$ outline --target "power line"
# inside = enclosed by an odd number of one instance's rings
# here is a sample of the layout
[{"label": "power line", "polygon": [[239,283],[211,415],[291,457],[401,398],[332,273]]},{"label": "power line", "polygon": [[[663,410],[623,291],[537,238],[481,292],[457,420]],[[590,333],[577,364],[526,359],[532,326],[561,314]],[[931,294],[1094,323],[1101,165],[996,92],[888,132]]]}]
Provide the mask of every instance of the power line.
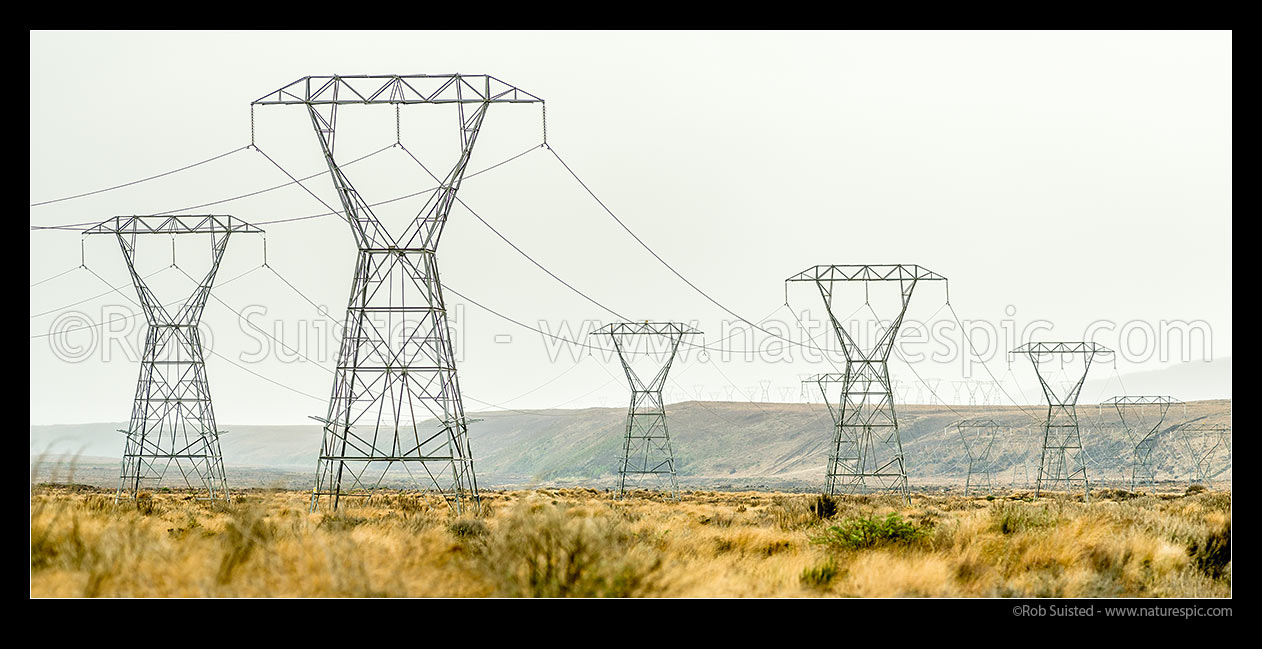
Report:
[{"label": "power line", "polygon": [[[455,196],[456,201],[467,210],[481,223],[508,245],[538,268],[573,292],[599,308],[624,321],[632,320],[593,298],[569,283],[544,266],[503,234],[458,196]],[[729,350],[717,349],[688,341],[681,341],[683,345],[708,351],[714,351],[730,353],[742,353],[748,350]],[[434,180],[438,180],[437,176],[433,173],[403,145],[399,144],[401,149]],[[756,323],[751,322],[734,314],[739,320],[758,330],[767,332],[758,325],[776,312],[781,307],[777,306],[773,311]],[[734,332],[719,342],[729,339],[737,334]],[[590,348],[594,347],[575,342],[573,343]],[[550,335],[536,329],[534,330],[545,335]],[[514,156],[519,157],[530,151]],[[521,323],[508,319],[513,322],[520,325]],[[782,339],[791,342],[795,342],[788,339]],[[534,329],[526,325],[521,326]],[[481,307],[489,311],[486,307]]]},{"label": "power line", "polygon": [[1039,419],[1030,413],[1010,395],[990,369],[986,362],[977,351],[971,340],[966,329],[958,315],[949,301],[945,303],[956,323],[960,326],[961,332],[971,352],[982,364],[987,373],[999,388],[1002,393],[1028,417],[1035,421]]},{"label": "power line", "polygon": [[[156,215],[165,215],[180,212],[186,212],[255,196],[293,185],[299,181],[309,180],[325,174],[328,170],[324,170],[309,175],[297,180],[231,197],[197,205],[171,210],[153,213]],[[348,166],[372,157],[393,147],[392,144],[365,155],[342,164],[342,166]],[[269,222],[254,224],[263,225]]]},{"label": "power line", "polygon": [[[293,179],[287,183],[195,206],[156,213],[152,215],[163,215],[225,203],[261,194],[316,178],[327,172],[318,172],[302,178],[295,178],[282,168],[280,169]],[[254,225],[260,226],[308,220],[341,214],[341,212],[324,203],[332,211],[301,216],[254,222]],[[537,145],[481,170],[468,174],[465,179],[469,179],[514,161],[535,150],[538,146]],[[30,230],[73,230],[77,231],[86,226],[95,225],[96,221],[80,223],[45,226],[30,226]],[[427,189],[369,204],[368,207],[376,207],[404,200],[437,190],[441,186],[436,186]],[[376,151],[346,163],[342,166],[347,166],[376,155],[396,146],[392,144]],[[273,159],[272,164],[281,167]]]},{"label": "power line", "polygon": [[[274,341],[286,350],[315,365],[330,374],[336,374],[333,370],[326,368],[317,361],[297,350],[287,345],[282,341],[251,322],[248,318],[212,293],[210,297],[235,314],[240,320],[269,338]],[[182,273],[191,280],[195,282],[198,281],[180,268]]]},{"label": "power line", "polygon": [[[507,244],[541,270],[560,283],[592,304],[624,321],[629,319],[601,303],[573,286],[544,266],[529,255],[495,228],[458,196],[454,198],[479,221]],[[434,174],[401,143],[400,148],[435,181],[442,181]]]},{"label": "power line", "polygon": [[45,201],[30,204],[30,207],[34,207],[56,203],[106,192],[130,186],[149,181],[193,168],[231,155],[249,148],[247,145],[192,164],[145,178],[102,189]]},{"label": "power line", "polygon": [[[128,315],[97,323],[93,323],[82,327],[79,327],[30,336],[31,339],[47,337],[79,331],[97,328],[109,324],[131,320],[141,315],[141,311],[135,311]],[[252,273],[263,266],[258,266],[232,278],[223,282],[218,283],[219,288],[225,286]],[[173,305],[183,303],[183,299],[177,299],[162,305],[164,309]]]},{"label": "power line", "polygon": [[225,361],[236,367],[272,384],[322,403],[327,402],[324,398],[315,396],[297,389],[258,373],[216,352],[212,349],[204,346],[203,348],[212,355]]},{"label": "power line", "polygon": [[730,315],[764,333],[775,338],[797,345],[805,347],[805,345],[774,333],[744,318],[716,300],[685,277],[659,255],[629,228],[582,180],[557,153],[551,146],[546,146],[557,160],[602,208],[608,214],[631,236],[654,257],[681,280],[709,301]]},{"label": "power line", "polygon": [[328,209],[330,210],[330,214],[342,216],[343,220],[349,221],[346,216],[334,208],[325,201],[278,163],[274,160],[260,148],[256,146],[253,148],[262,155],[295,183]]},{"label": "power line", "polygon": [[50,226],[38,226],[34,225],[30,226],[30,230],[66,230],[79,231],[84,227],[94,225],[99,222],[87,222],[71,224],[65,224]]},{"label": "power line", "polygon": [[78,269],[82,266],[75,266],[46,279],[38,281],[30,285],[30,289],[63,276]]},{"label": "power line", "polygon": [[[241,365],[217,353],[212,349],[203,345],[203,349],[213,355],[226,361],[234,366],[247,372],[259,378],[261,378],[273,384],[304,396],[323,402],[324,400],[320,398],[301,391],[279,382],[273,380]],[[123,297],[127,299],[137,306],[142,306],[124,294]],[[253,271],[248,271],[229,281],[233,281]],[[108,283],[102,278],[94,272],[92,273],[96,276],[108,285]],[[173,305],[176,302],[172,302]]]},{"label": "power line", "polygon": [[[111,290],[81,300],[30,316],[30,320],[52,313],[70,308],[105,296],[117,291],[121,293],[121,289],[124,285],[114,286],[89,268],[85,266],[80,266],[109,286]],[[171,267],[167,266],[141,278],[146,280],[169,269]]]}]

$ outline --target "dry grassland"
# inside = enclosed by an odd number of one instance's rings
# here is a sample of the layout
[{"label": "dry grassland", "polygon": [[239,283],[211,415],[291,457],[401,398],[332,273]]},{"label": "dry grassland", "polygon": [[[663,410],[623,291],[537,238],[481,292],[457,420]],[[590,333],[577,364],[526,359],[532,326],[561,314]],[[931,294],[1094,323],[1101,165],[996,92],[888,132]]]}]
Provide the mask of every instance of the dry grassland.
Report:
[{"label": "dry grassland", "polygon": [[787,494],[687,492],[677,504],[650,494],[615,502],[608,493],[582,489],[484,492],[480,515],[453,517],[441,501],[419,494],[385,493],[352,501],[336,513],[309,513],[307,493],[263,491],[241,493],[228,505],[201,502],[179,493],[143,494],[138,503],[114,505],[112,492],[85,487],[36,486],[31,495],[31,595],[37,597],[251,597],[434,596],[641,597],[958,597],[1051,596],[1230,597],[1231,494],[1207,492],[1155,497],[1116,492],[1096,493],[1090,504],[1013,494],[993,499],[915,495],[910,507],[888,497],[825,497]]}]

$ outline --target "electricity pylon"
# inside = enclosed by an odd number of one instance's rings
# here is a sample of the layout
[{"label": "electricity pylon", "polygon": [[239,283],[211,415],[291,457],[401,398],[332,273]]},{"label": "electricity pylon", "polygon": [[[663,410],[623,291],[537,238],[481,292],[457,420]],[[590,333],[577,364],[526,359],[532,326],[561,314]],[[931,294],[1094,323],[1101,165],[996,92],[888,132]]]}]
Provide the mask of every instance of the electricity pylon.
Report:
[{"label": "electricity pylon", "polygon": [[[828,409],[833,422],[832,441],[829,450],[826,488],[829,493],[834,493],[834,482],[833,475],[837,466],[850,466],[860,464],[859,446],[849,443],[843,444],[843,416],[842,405],[844,401],[840,388],[845,384],[846,377],[845,373],[824,373],[807,377],[802,381],[804,388],[808,385],[815,385]],[[839,459],[838,454],[844,454]]]},{"label": "electricity pylon", "polygon": [[[663,477],[669,487],[670,498],[678,499],[677,473],[667,425],[662,389],[680,344],[685,336],[702,334],[697,330],[680,322],[639,322],[610,323],[588,335],[608,335],[612,340],[631,388],[631,397],[625,431],[617,494],[619,499],[625,496],[629,479],[635,488],[641,488],[646,477],[661,487]],[[645,383],[632,366],[631,355],[642,352],[628,348],[633,336],[665,337],[667,342],[664,361],[650,380]]]},{"label": "electricity pylon", "polygon": [[[1030,358],[1048,404],[1048,413],[1043,426],[1043,442],[1035,488],[1035,497],[1039,496],[1044,488],[1054,488],[1063,485],[1068,493],[1072,493],[1075,484],[1081,484],[1085,500],[1089,500],[1089,482],[1081,439],[1076,403],[1094,357],[1112,354],[1112,350],[1091,342],[1042,342],[1025,344],[1013,350],[1009,354],[1024,354]],[[1070,383],[1058,394],[1040,368],[1040,363],[1053,358],[1071,357],[1081,355],[1084,361],[1081,374],[1076,383]]]},{"label": "electricity pylon", "polygon": [[[894,404],[893,390],[887,363],[915,287],[919,281],[945,281],[946,278],[917,265],[819,265],[786,279],[786,294],[788,282],[811,281],[818,287],[846,360],[846,367],[840,378],[841,387],[826,479],[828,493],[866,493],[872,485],[878,490],[892,490],[911,502],[905,462]],[[862,282],[866,291],[871,282],[897,282],[900,288],[901,308],[898,314],[878,335],[875,344],[865,351],[838,320],[833,310],[833,284],[838,282]]]},{"label": "electricity pylon", "polygon": [[960,436],[968,458],[968,469],[964,495],[968,497],[973,481],[975,473],[985,485],[986,493],[991,493],[993,489],[991,478],[991,453],[1001,426],[991,419],[967,419],[956,422],[955,426]]},{"label": "electricity pylon", "polygon": [[1157,442],[1158,430],[1162,424],[1171,406],[1184,403],[1170,396],[1142,396],[1120,395],[1106,400],[1101,406],[1111,405],[1117,411],[1133,453],[1130,488],[1133,492],[1138,486],[1146,483],[1150,491],[1155,490],[1155,469],[1152,458]]},{"label": "electricity pylon", "polygon": [[[143,485],[150,488],[160,485],[172,464],[180,472],[186,486],[202,493],[201,499],[229,501],[230,497],[211,400],[198,325],[231,234],[259,233],[263,230],[231,216],[207,215],[174,215],[170,216],[117,216],[84,231],[84,235],[114,235],[120,244],[148,326],[131,417],[126,434],[116,501],[121,497],[136,498]],[[187,235],[192,234],[211,236],[211,265],[206,275],[174,314],[168,311],[136,270],[136,244],[140,235]]]},{"label": "electricity pylon", "polygon": [[[1212,478],[1230,466],[1230,438],[1231,426],[1227,424],[1190,423],[1179,426],[1179,433],[1192,459],[1194,471],[1192,483],[1212,486]],[[1228,453],[1228,460],[1225,466],[1218,471],[1213,471],[1213,461],[1220,449]]]},{"label": "electricity pylon", "polygon": [[[468,500],[478,506],[477,485],[436,256],[439,241],[489,107],[492,103],[536,103],[542,100],[488,75],[440,75],[306,76],[256,101],[252,105],[303,105],[307,111],[359,251],[329,407],[323,419],[324,432],[310,507],[316,510],[321,496],[330,496],[335,510],[342,495],[366,495],[381,484],[397,464],[419,489],[435,488],[459,514]],[[460,148],[457,162],[413,221],[397,236],[389,233],[334,158],[337,112],[343,105],[409,105],[413,104],[455,104],[458,118]]]}]

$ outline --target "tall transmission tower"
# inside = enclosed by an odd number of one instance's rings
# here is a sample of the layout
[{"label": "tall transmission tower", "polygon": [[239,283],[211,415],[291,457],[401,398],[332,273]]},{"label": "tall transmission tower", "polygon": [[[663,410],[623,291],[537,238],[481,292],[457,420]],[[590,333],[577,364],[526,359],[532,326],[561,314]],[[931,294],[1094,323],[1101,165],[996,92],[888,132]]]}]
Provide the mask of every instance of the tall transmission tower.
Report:
[{"label": "tall transmission tower", "polygon": [[1130,490],[1135,491],[1138,485],[1146,484],[1150,491],[1155,490],[1155,468],[1153,460],[1153,452],[1156,447],[1158,432],[1172,405],[1184,403],[1170,396],[1147,396],[1119,395],[1106,400],[1100,406],[1113,406],[1120,418],[1123,430],[1132,448],[1133,454],[1130,481]]},{"label": "tall transmission tower", "polygon": [[[618,498],[626,496],[629,481],[634,488],[641,488],[646,479],[656,483],[659,489],[665,481],[672,499],[678,499],[677,472],[668,430],[662,389],[683,337],[703,333],[685,324],[670,322],[646,322],[639,323],[631,322],[612,323],[594,331],[590,335],[608,335],[612,340],[631,388],[631,396],[624,438],[623,451],[619,469]],[[665,339],[664,361],[646,383],[633,368],[631,356],[636,352],[631,348],[637,336],[651,336]]]},{"label": "tall transmission tower", "polygon": [[[910,502],[905,462],[894,404],[894,395],[887,363],[915,287],[919,281],[945,281],[946,278],[917,265],[821,265],[810,268],[786,279],[786,294],[789,282],[813,282],[819,290],[846,360],[846,366],[840,380],[841,386],[826,479],[828,493],[867,493],[871,488],[894,491]],[[900,289],[901,307],[897,316],[877,332],[877,341],[866,349],[858,343],[834,312],[834,285],[840,282],[863,282],[866,296],[870,283],[897,282]]]},{"label": "tall transmission tower", "polygon": [[1019,473],[1022,477],[1020,484],[1024,490],[1032,487],[1030,480],[1030,457],[1033,451],[1029,433],[1029,426],[1023,426],[1012,430],[1007,436],[1008,440],[1007,450],[1014,458],[1013,468],[1012,487],[1016,489],[1017,483],[1016,477]]},{"label": "tall transmission tower", "polygon": [[[1112,350],[1091,342],[1042,342],[1024,344],[1009,353],[1027,355],[1032,362],[1048,404],[1048,413],[1043,425],[1043,441],[1034,495],[1038,497],[1043,489],[1055,489],[1062,486],[1071,494],[1076,483],[1081,485],[1085,499],[1089,499],[1089,483],[1086,466],[1086,458],[1082,445],[1076,404],[1092,362],[1096,357],[1113,354]],[[1083,357],[1083,367],[1077,382],[1064,385],[1059,391],[1051,385],[1052,379],[1041,364],[1053,359],[1072,358],[1076,356]]]},{"label": "tall transmission tower", "polygon": [[[323,419],[324,433],[310,506],[317,510],[321,496],[330,496],[334,510],[343,495],[364,495],[378,487],[397,464],[416,487],[438,491],[458,513],[468,500],[478,506],[477,485],[436,256],[439,241],[491,103],[537,103],[543,100],[488,75],[419,75],[306,76],[256,101],[252,105],[300,105],[306,108],[359,251],[329,407]],[[459,157],[435,194],[402,232],[393,236],[364,201],[334,157],[338,109],[346,105],[410,105],[415,104],[454,104],[457,113],[460,141]]]},{"label": "tall transmission tower", "polygon": [[984,483],[987,494],[993,491],[991,468],[991,454],[1001,426],[992,419],[966,419],[956,422],[955,426],[959,434],[968,458],[968,470],[964,495],[968,496],[973,483],[974,475],[978,476],[980,482]]},{"label": "tall transmission tower", "polygon": [[[843,429],[844,413],[842,409],[844,401],[842,390],[847,376],[843,373],[822,373],[802,379],[802,387],[813,386],[817,389],[828,409],[833,422],[832,443],[829,448],[828,465],[826,477],[826,488],[829,494],[836,492],[835,468],[839,466],[854,466],[860,464],[857,445],[839,443],[845,433]],[[846,454],[839,458],[838,453]]]},{"label": "tall transmission tower", "polygon": [[[207,378],[201,339],[198,326],[231,234],[262,233],[261,229],[228,215],[175,215],[171,216],[117,216],[84,231],[83,235],[114,235],[119,241],[148,326],[131,417],[126,436],[116,500],[122,497],[136,498],[142,487],[158,487],[173,464],[187,486],[203,494],[199,498],[226,501],[230,499]],[[209,270],[176,313],[169,312],[136,270],[136,249],[139,235],[188,235],[192,234],[211,236],[211,262]]]},{"label": "tall transmission tower", "polygon": [[[1230,441],[1231,425],[1224,424],[1188,423],[1179,427],[1179,433],[1192,459],[1194,471],[1192,483],[1212,486],[1212,479],[1230,466]],[[1228,457],[1222,469],[1214,472],[1214,460],[1221,451],[1225,451]]]}]

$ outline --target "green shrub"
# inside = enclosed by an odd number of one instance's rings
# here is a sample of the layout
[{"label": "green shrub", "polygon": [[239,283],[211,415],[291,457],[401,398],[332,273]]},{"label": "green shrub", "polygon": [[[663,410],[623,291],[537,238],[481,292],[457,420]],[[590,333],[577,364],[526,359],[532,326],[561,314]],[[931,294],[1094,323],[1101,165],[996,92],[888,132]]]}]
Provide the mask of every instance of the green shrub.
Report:
[{"label": "green shrub", "polygon": [[480,537],[486,534],[488,530],[487,525],[482,521],[478,519],[466,518],[458,518],[451,523],[448,527],[449,532],[454,536],[458,538],[475,538]]},{"label": "green shrub", "polygon": [[640,546],[635,535],[628,533],[616,520],[602,517],[590,518],[555,505],[522,503],[493,530],[478,539],[475,563],[496,587],[496,594],[502,596],[546,597],[621,597],[652,596],[660,587],[658,578],[662,563],[658,554]]},{"label": "green shrub", "polygon": [[1029,530],[1055,526],[1058,520],[1058,515],[1046,506],[1031,506],[1008,502],[1000,502],[991,510],[995,529],[1004,535],[1008,535]]},{"label": "green shrub", "polygon": [[865,549],[888,545],[913,545],[927,538],[930,532],[928,528],[905,520],[898,513],[891,513],[885,517],[858,517],[845,519],[839,525],[828,528],[823,536],[815,538],[813,542],[824,544],[837,549]]},{"label": "green shrub", "polygon": [[1202,539],[1193,541],[1188,548],[1188,553],[1195,567],[1211,578],[1218,579],[1224,575],[1231,560],[1231,528],[1229,522],[1225,527],[1218,529]]},{"label": "green shrub", "polygon": [[828,586],[837,575],[838,571],[836,564],[831,558],[825,562],[816,566],[806,568],[803,572],[800,578],[802,583],[808,587],[821,588]]},{"label": "green shrub", "polygon": [[831,518],[837,514],[838,510],[838,502],[833,496],[826,494],[820,494],[815,497],[809,506],[810,512],[817,518],[821,520],[826,520]]}]

